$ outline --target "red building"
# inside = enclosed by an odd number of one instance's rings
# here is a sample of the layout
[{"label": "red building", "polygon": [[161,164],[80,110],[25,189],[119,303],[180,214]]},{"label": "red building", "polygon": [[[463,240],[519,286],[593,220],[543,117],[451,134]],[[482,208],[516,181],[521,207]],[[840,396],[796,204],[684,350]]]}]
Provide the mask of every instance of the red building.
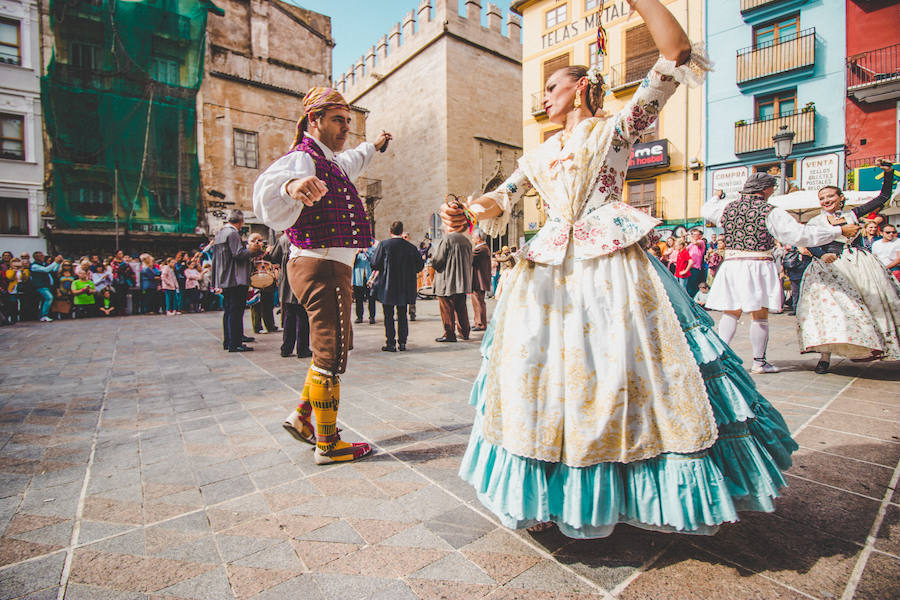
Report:
[{"label": "red building", "polygon": [[878,157],[897,162],[900,145],[898,134],[900,114],[900,40],[900,0],[846,0],[847,56],[846,148],[847,174],[851,173],[854,168],[873,164]]}]

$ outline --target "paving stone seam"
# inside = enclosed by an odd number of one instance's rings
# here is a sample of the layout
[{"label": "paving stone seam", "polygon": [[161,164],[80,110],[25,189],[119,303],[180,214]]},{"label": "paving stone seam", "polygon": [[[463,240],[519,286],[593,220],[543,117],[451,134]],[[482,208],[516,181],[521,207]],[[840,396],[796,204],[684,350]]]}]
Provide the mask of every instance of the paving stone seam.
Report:
[{"label": "paving stone seam", "polygon": [[[397,457],[393,451],[381,447],[351,427],[347,427],[347,431],[352,431],[360,437],[368,441],[385,454],[395,459],[406,468],[415,472],[440,490],[457,500],[460,504],[469,508],[494,523],[499,525],[494,515],[483,509],[480,505],[476,506],[465,501],[450,490],[446,489],[437,481],[418,471],[412,466]],[[530,546],[545,558],[552,561],[560,567],[567,571],[574,577],[605,595],[609,597],[609,591],[590,579],[582,575],[570,567],[559,562],[551,553],[535,542],[515,535],[507,531],[507,535],[512,535]],[[241,357],[258,369],[280,383],[288,389],[299,395],[299,391],[276,375],[256,363],[243,353]],[[210,332],[204,329],[205,333],[217,340],[218,338]],[[415,415],[410,411],[397,407],[411,415]],[[376,396],[363,389],[365,393],[376,398]],[[455,553],[466,558],[457,549]],[[193,320],[188,319],[193,325],[198,326]],[[333,465],[332,468],[336,468],[344,465]],[[303,478],[310,478],[318,473]],[[482,569],[473,563],[476,568]],[[346,424],[338,420],[342,425]]]},{"label": "paving stone seam", "polygon": [[738,568],[745,570],[771,582],[781,587],[788,589],[797,594],[812,600],[820,600],[820,599],[773,577],[757,570],[746,566],[730,558],[721,555],[706,548],[689,541],[688,544],[701,552],[715,557],[725,563],[730,564]]},{"label": "paving stone seam", "polygon": [[807,450],[814,453],[847,460],[853,462],[875,467],[886,469],[890,468],[889,466],[850,456],[835,453],[801,444],[799,444],[800,449]]},{"label": "paving stone seam", "polygon": [[[876,502],[881,502],[883,498],[878,498],[840,487],[798,475],[790,472],[786,472],[785,475],[791,477],[810,483],[826,487],[830,489],[859,497]],[[887,489],[891,492],[891,487]],[[893,504],[890,500],[888,504]]]},{"label": "paving stone seam", "polygon": [[639,577],[645,573],[654,564],[675,544],[676,540],[673,539],[664,544],[660,550],[649,558],[630,575],[612,589],[610,593],[615,599],[632,583]]},{"label": "paving stone seam", "polygon": [[824,427],[820,425],[811,425],[811,427],[825,431],[842,434],[844,435],[858,437],[863,439],[881,443],[885,443],[895,445],[900,445],[900,442],[897,442],[854,432],[849,432],[831,428]]},{"label": "paving stone seam", "polygon": [[60,578],[57,600],[63,600],[65,596],[74,556],[74,548],[78,541],[91,474],[95,459],[97,446],[103,421],[103,415],[109,393],[110,385],[113,380],[113,368],[117,356],[122,326],[120,321],[113,337],[113,349],[107,369],[106,381],[100,403],[91,445],[91,451],[83,479],[77,507],[69,546],[66,550],[66,556]]},{"label": "paving stone seam", "polygon": [[[830,412],[837,415],[849,416],[869,419],[874,421],[878,421],[888,423],[896,423],[896,419],[881,417],[833,409],[831,409]],[[793,402],[789,400],[778,399],[778,403],[783,404],[812,409],[817,409],[816,406],[801,403]],[[889,405],[881,405],[885,407]]]},{"label": "paving stone seam", "polygon": [[844,592],[842,596],[842,600],[851,600],[855,594],[869,558],[873,550],[877,539],[877,535],[883,523],[892,496],[900,478],[900,461],[895,468],[890,482],[879,507],[878,512],[867,537],[865,545],[847,583]]},{"label": "paving stone seam", "polygon": [[797,436],[817,418],[828,409],[833,402],[839,397],[859,379],[859,376],[855,377],[834,394],[822,407],[805,422],[792,433],[793,438]]}]

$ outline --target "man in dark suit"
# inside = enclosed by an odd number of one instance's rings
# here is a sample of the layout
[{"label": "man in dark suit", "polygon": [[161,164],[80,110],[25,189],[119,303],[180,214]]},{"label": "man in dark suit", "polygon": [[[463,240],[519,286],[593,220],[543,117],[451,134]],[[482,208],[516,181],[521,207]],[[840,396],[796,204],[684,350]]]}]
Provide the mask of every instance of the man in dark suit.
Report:
[{"label": "man in dark suit", "polygon": [[269,254],[270,261],[280,266],[277,282],[282,314],[283,341],[281,348],[281,357],[288,357],[292,355],[296,344],[297,358],[307,358],[313,356],[309,344],[309,325],[307,313],[299,303],[290,286],[287,275],[287,265],[290,259],[291,242],[286,234],[282,234]]},{"label": "man in dark suit", "polygon": [[241,238],[240,230],[244,223],[243,213],[239,210],[234,210],[229,213],[228,221],[215,237],[212,249],[213,278],[211,286],[222,289],[224,299],[223,322],[224,342],[222,346],[230,352],[245,352],[254,349],[244,343],[254,339],[243,336],[243,316],[246,304],[252,257],[261,252],[262,248],[259,242],[255,241],[245,246]]},{"label": "man in dark suit", "polygon": [[[394,221],[389,228],[391,238],[378,244],[372,259],[372,268],[380,273],[375,285],[375,292],[383,307],[386,338],[386,345],[382,347],[383,351],[394,352],[398,350],[405,351],[408,334],[407,310],[409,305],[416,299],[416,274],[424,268],[424,262],[416,247],[402,237],[404,224],[400,221]],[[395,332],[394,314],[395,306],[397,310],[397,329]]]},{"label": "man in dark suit", "polygon": [[471,298],[474,316],[474,325],[471,331],[485,331],[487,322],[487,315],[485,299],[485,295],[491,288],[491,254],[490,249],[486,243],[484,232],[477,228],[473,233],[473,240],[474,244],[472,265],[473,267],[472,288]]}]

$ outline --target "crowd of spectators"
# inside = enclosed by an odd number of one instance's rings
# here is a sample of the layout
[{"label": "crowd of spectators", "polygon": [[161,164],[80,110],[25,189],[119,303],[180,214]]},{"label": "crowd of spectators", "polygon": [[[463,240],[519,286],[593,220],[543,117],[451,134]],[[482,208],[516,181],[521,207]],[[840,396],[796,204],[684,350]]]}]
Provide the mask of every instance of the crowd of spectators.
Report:
[{"label": "crowd of spectators", "polygon": [[25,320],[53,321],[59,319],[116,316],[131,314],[159,314],[176,315],[185,312],[199,312],[221,308],[222,297],[220,291],[211,287],[211,258],[207,247],[196,251],[179,251],[173,256],[159,260],[146,253],[135,256],[120,251],[103,259],[99,254],[84,256],[74,260],[59,255],[51,256],[39,251],[17,257],[7,251],[0,254],[0,324],[6,325]]}]

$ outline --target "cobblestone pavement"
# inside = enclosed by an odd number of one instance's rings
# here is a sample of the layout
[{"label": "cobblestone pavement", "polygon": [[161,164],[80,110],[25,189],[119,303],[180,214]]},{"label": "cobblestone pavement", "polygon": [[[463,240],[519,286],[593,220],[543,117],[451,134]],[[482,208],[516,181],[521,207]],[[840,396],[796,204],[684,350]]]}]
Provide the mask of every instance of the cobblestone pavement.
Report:
[{"label": "cobblestone pavement", "polygon": [[[797,355],[793,317],[774,316],[769,359],[785,368],[780,374],[754,377],[764,392],[784,414],[801,446],[775,514],[750,514],[711,537],[654,534],[621,525],[607,540],[572,541],[553,531],[534,535],[500,528],[456,474],[473,417],[467,394],[479,364],[478,341],[438,344],[431,340],[441,334],[436,302],[420,302],[407,353],[382,353],[383,323],[356,325],[356,347],[342,385],[341,423],[346,440],[369,439],[377,454],[356,464],[315,466],[311,450],[282,431],[281,420],[295,404],[308,362],[278,356],[279,335],[260,335],[253,354],[226,354],[220,349],[221,314],[17,324],[0,332],[0,600],[275,599],[531,599],[576,600],[599,598],[895,598],[900,596],[900,499],[894,493],[900,471],[900,363],[836,364],[833,373],[818,377],[811,370],[816,358]],[[741,323],[734,347],[749,360],[746,322]]]}]

